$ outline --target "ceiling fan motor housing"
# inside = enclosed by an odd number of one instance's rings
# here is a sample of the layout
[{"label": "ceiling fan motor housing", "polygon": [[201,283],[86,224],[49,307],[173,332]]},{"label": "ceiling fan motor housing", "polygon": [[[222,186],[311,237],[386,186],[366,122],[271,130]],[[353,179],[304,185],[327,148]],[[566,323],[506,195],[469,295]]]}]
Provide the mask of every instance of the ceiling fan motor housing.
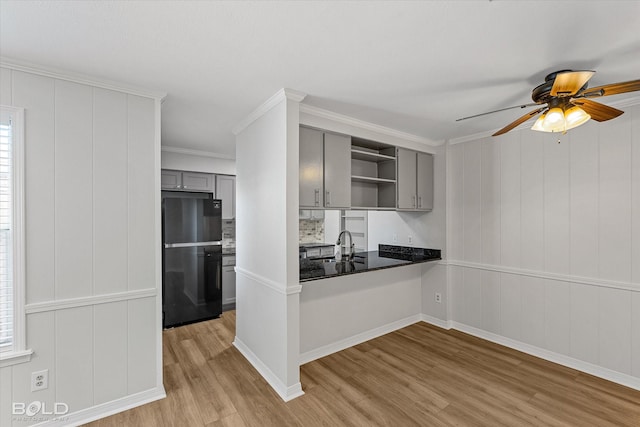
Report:
[{"label": "ceiling fan motor housing", "polygon": [[[551,96],[550,93],[554,85],[556,76],[562,73],[571,72],[574,70],[561,70],[548,74],[545,78],[545,82],[540,85],[536,87],[532,90],[532,100],[538,104],[547,103],[554,99],[562,98],[561,97]],[[589,86],[587,81],[578,92],[578,93],[584,90]]]}]

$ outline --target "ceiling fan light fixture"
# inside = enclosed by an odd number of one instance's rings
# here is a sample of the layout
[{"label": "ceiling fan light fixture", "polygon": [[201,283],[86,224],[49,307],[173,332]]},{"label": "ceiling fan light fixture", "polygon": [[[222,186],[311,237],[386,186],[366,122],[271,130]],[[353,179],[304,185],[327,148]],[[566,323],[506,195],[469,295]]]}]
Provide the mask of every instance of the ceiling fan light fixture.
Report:
[{"label": "ceiling fan light fixture", "polygon": [[558,107],[554,107],[547,112],[546,116],[542,122],[541,126],[543,131],[548,132],[557,132],[565,130],[565,117],[562,108]]},{"label": "ceiling fan light fixture", "polygon": [[542,131],[544,132],[545,130],[542,125],[546,116],[547,113],[543,113],[536,121],[532,127],[530,128],[533,130],[538,131]]},{"label": "ceiling fan light fixture", "polygon": [[578,106],[573,106],[566,110],[565,113],[566,126],[566,130],[572,129],[583,124],[589,120],[591,116]]}]

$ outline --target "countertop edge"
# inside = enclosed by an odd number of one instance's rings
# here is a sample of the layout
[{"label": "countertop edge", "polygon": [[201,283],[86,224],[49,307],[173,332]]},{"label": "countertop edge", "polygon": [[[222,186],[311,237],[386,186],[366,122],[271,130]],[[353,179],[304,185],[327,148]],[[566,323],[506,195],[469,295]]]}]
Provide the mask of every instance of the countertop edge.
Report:
[{"label": "countertop edge", "polygon": [[345,273],[340,273],[319,277],[303,278],[305,279],[299,278],[299,283],[302,284],[309,282],[314,282],[320,280],[330,279],[337,278],[371,272],[379,270],[393,268],[409,266],[431,262],[436,261],[440,261],[443,259],[441,258],[434,258],[426,259],[422,260],[408,261],[402,264],[399,264],[370,268],[366,270],[358,270],[352,271]]}]

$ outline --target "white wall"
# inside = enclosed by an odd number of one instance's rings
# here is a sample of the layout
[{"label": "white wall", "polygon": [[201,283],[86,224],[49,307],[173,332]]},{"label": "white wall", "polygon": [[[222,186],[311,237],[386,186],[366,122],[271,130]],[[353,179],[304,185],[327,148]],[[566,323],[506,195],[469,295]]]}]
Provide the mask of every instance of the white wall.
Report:
[{"label": "white wall", "polygon": [[[82,410],[86,416],[100,414],[100,405],[119,399],[131,404],[163,396],[160,343],[159,207],[159,100],[6,68],[1,68],[0,103],[25,108],[26,218],[26,325],[27,347],[34,351],[32,361],[1,369],[0,426],[25,424],[12,421],[11,402],[45,401],[50,409],[55,401],[67,403],[72,414]],[[49,389],[30,392],[31,371],[49,369]]]},{"label": "white wall", "polygon": [[282,90],[253,114],[254,119],[236,135],[237,176],[237,228],[236,283],[237,291],[236,308],[237,316],[235,345],[266,379],[285,401],[301,394],[298,359],[299,347],[298,222],[299,215],[298,190],[298,102],[291,101]]},{"label": "white wall", "polygon": [[173,152],[173,147],[163,147],[161,155],[161,165],[163,169],[183,170],[207,173],[234,175],[236,174],[236,169],[235,160],[215,157],[208,153],[195,153]]},{"label": "white wall", "polygon": [[570,131],[557,142],[558,136],[525,130],[450,146],[450,216],[449,260],[451,264],[452,320],[480,331],[547,351],[553,355],[579,361],[595,373],[623,374],[621,381],[640,388],[640,106],[626,107],[626,113],[617,119],[602,123],[591,122]]},{"label": "white wall", "polygon": [[325,238],[324,243],[333,244],[335,245],[336,240],[341,230],[340,227],[340,210],[325,210],[325,225]]},{"label": "white wall", "polygon": [[420,320],[421,304],[421,265],[413,265],[339,277],[304,282],[300,300],[300,343],[301,363],[305,363],[416,322]]}]

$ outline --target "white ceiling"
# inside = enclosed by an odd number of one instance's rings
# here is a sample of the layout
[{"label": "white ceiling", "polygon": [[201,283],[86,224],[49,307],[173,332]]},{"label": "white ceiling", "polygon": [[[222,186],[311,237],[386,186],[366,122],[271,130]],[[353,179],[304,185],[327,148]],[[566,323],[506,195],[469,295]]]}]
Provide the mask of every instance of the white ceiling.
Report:
[{"label": "white ceiling", "polygon": [[[561,69],[596,69],[591,86],[640,78],[640,1],[524,1],[320,2],[100,1],[0,1],[0,56],[167,92],[162,112],[162,145],[235,155],[232,127],[283,86],[309,94],[305,103],[434,140],[450,139],[500,128],[525,113],[517,109],[457,123],[456,118],[529,102],[531,89],[542,82],[547,73]],[[634,95],[628,94],[601,99],[606,102]]]}]

